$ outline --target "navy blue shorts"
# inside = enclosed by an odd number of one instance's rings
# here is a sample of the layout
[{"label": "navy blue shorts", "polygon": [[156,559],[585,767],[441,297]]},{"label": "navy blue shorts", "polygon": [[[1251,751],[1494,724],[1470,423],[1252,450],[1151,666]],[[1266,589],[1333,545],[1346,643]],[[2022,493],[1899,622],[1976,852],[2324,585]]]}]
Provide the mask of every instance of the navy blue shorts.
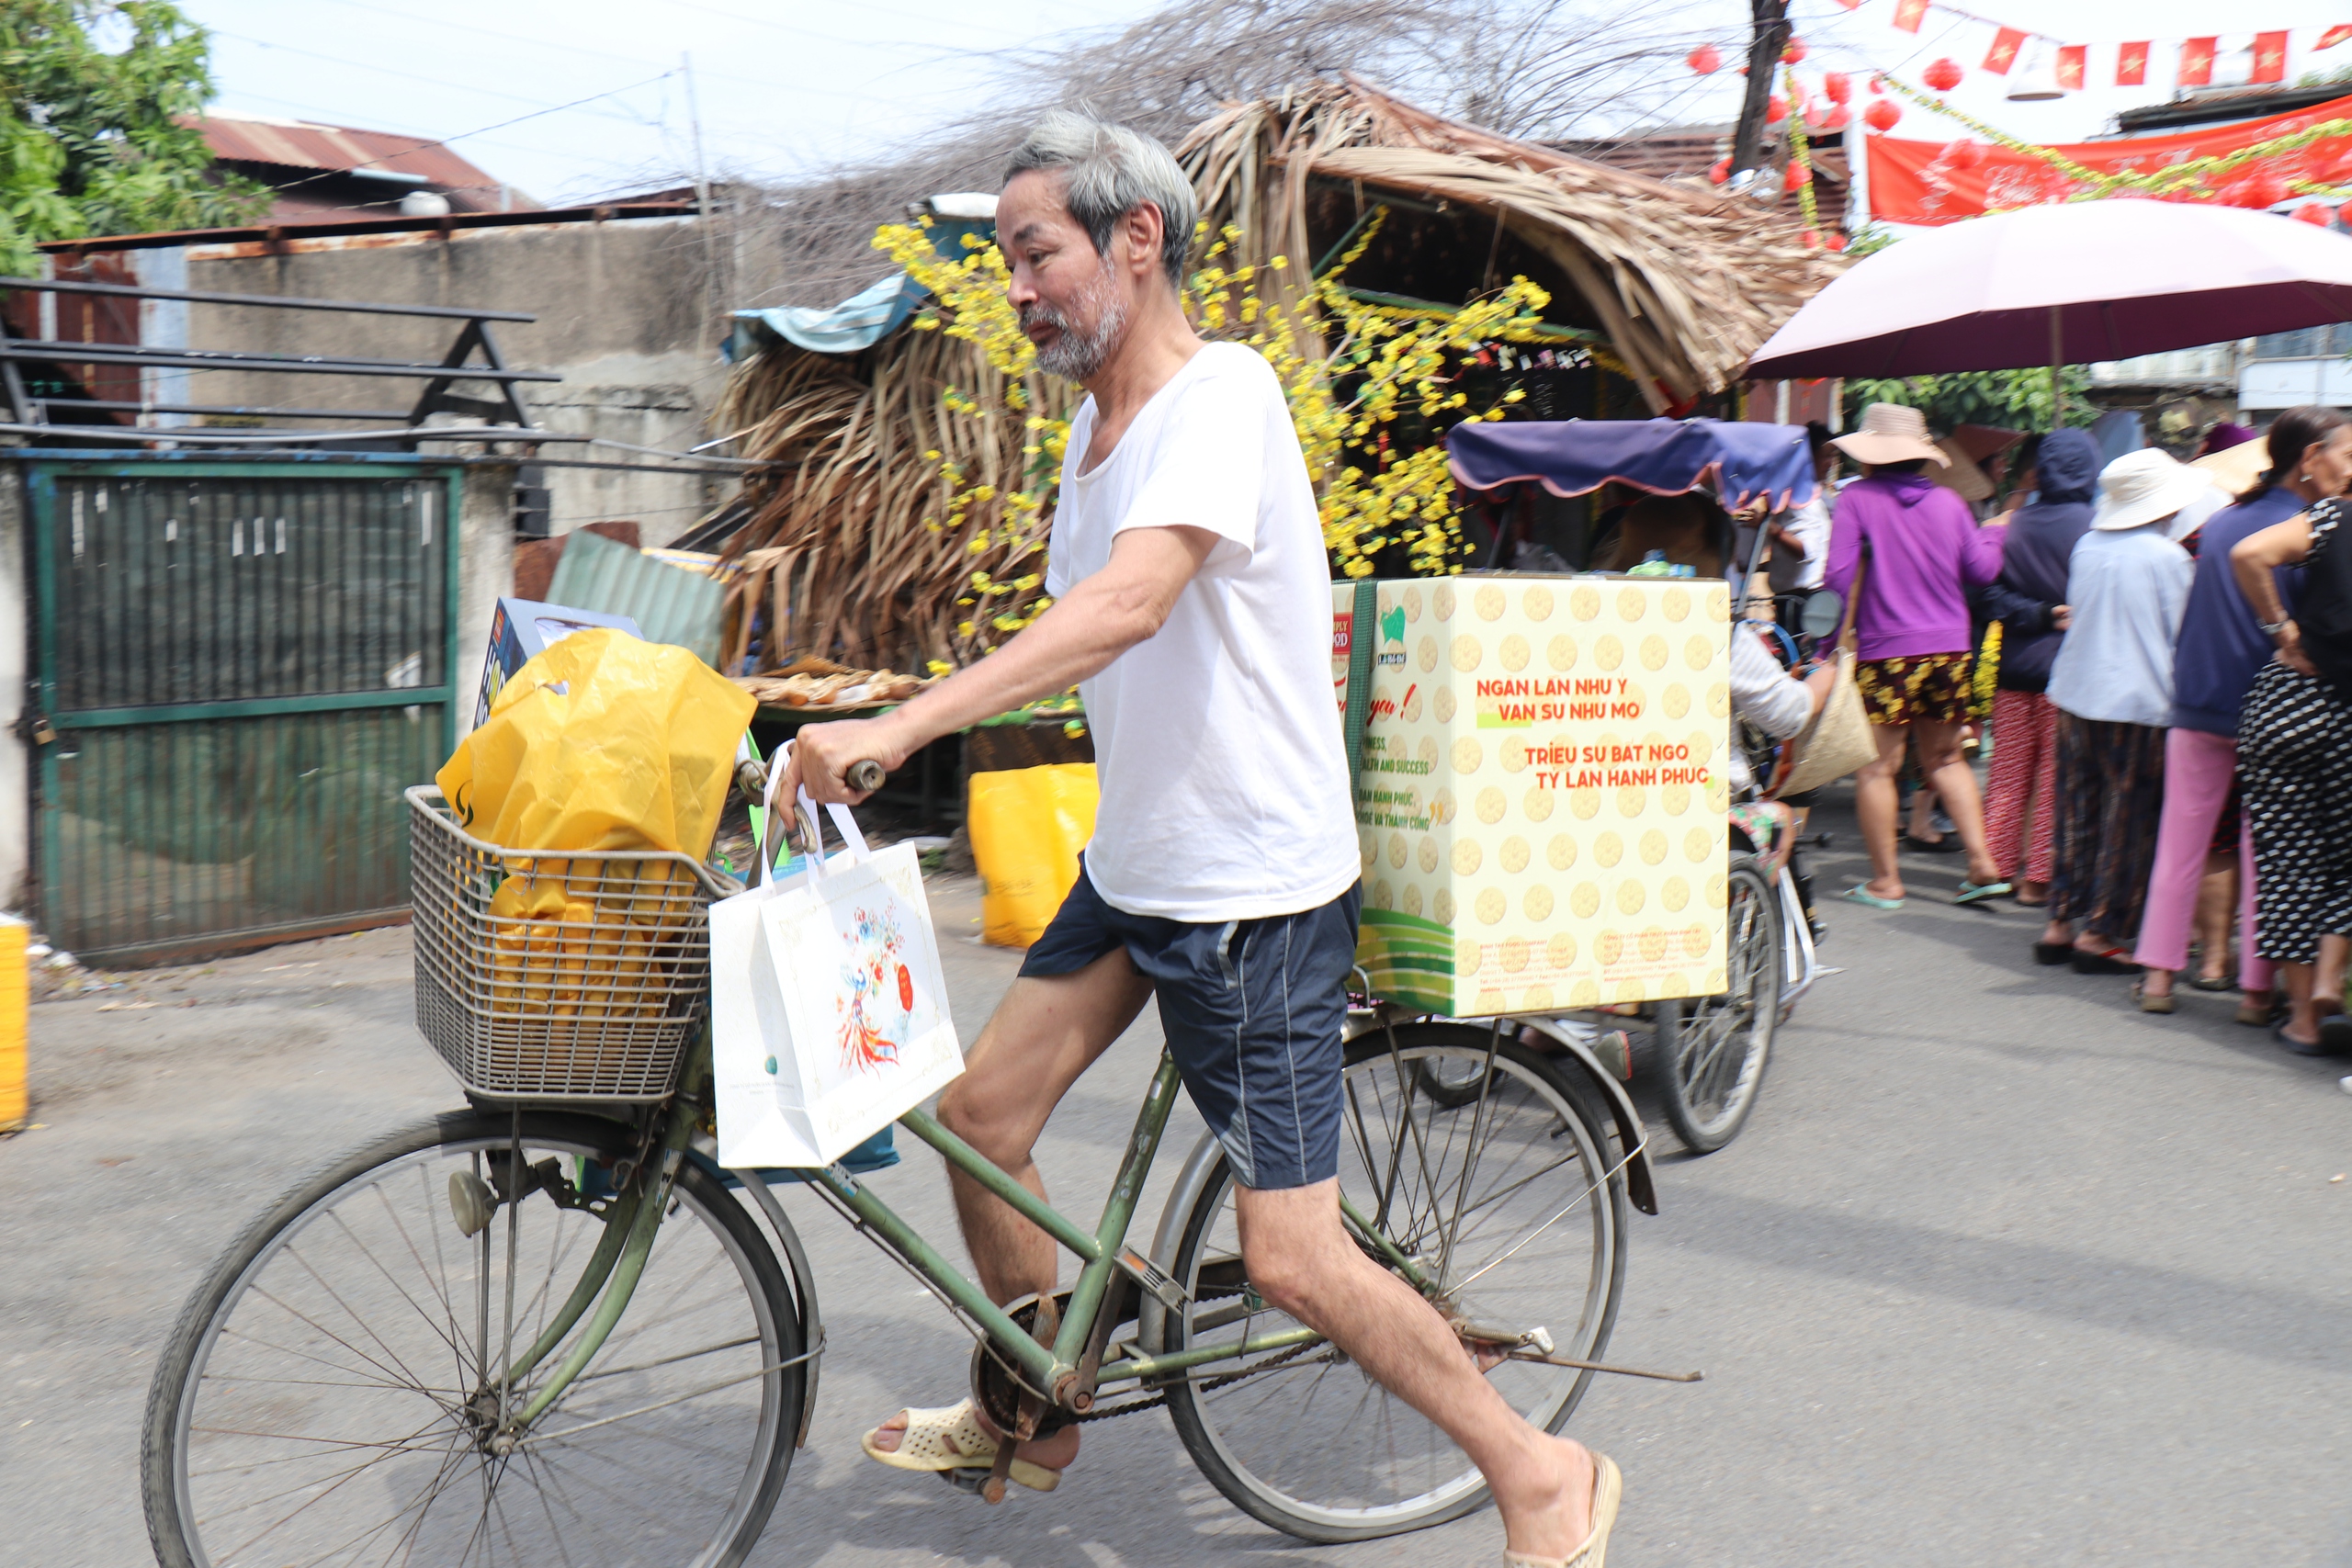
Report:
[{"label": "navy blue shorts", "polygon": [[1097,894],[1081,864],[1079,877],[1049,927],[1030,949],[1020,972],[1026,977],[1072,974],[1123,945],[1137,971],[1153,983],[1168,1046],[1191,1097],[1228,1156],[1237,1181],[1250,1189],[1275,1190],[1308,1186],[1336,1177],[1342,1108],[1341,1077],[1347,980],[1355,961],[1361,886],[1317,909],[1251,920],[1204,924],[1125,913],[1112,907]]}]

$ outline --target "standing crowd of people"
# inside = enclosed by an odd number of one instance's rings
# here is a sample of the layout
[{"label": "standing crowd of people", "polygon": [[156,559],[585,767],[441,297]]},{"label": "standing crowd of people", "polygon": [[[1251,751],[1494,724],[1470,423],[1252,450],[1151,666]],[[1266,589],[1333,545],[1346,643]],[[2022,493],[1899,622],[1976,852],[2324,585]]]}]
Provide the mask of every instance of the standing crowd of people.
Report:
[{"label": "standing crowd of people", "polygon": [[[2009,458],[2008,509],[1984,522],[1937,473],[1956,457],[1915,408],[1873,403],[1850,434],[1813,431],[1825,482],[1842,454],[1861,470],[1821,508],[1792,511],[1773,521],[1769,592],[1819,583],[1849,601],[1856,682],[1873,728],[1877,757],[1857,773],[1857,808],[1871,874],[1839,897],[1883,911],[1904,906],[1904,852],[1965,854],[1958,904],[2007,898],[2047,912],[2034,957],[2088,974],[2132,974],[2134,1005],[2153,1014],[2175,1010],[2177,986],[2242,994],[2236,1018],[2303,1055],[2352,1051],[2345,990],[2352,942],[2352,547],[2339,526],[2352,483],[2352,422],[2323,406],[2286,410],[2261,434],[2225,423],[2207,435],[2208,452],[2260,440],[2258,478],[2233,501],[2218,474],[2149,447],[2105,462],[2090,433],[2068,428],[2025,439]],[[1969,757],[1990,749],[1984,792]],[[1901,791],[1917,781],[1908,822]]]}]

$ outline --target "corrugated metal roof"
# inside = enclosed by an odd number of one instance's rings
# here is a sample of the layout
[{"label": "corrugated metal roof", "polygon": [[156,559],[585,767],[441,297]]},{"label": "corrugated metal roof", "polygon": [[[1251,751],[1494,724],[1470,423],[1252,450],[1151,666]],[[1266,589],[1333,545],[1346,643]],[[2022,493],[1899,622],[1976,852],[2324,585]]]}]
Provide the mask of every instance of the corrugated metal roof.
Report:
[{"label": "corrugated metal roof", "polygon": [[445,146],[416,137],[302,121],[209,115],[182,119],[202,132],[215,156],[224,161],[255,163],[325,171],[345,171],[362,167],[422,177],[435,186],[451,190],[497,188],[498,181]]},{"label": "corrugated metal roof", "polygon": [[715,667],[718,662],[725,586],[718,579],[650,558],[637,549],[583,530],[569,534],[548,589],[547,602],[580,609],[628,615],[636,621],[646,640],[684,647]]}]

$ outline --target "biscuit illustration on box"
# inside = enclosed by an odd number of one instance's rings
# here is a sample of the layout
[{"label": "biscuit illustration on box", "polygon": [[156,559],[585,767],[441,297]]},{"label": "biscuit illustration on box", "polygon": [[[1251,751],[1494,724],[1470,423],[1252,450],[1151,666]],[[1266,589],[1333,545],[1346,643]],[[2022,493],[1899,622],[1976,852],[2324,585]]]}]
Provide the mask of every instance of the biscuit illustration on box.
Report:
[{"label": "biscuit illustration on box", "polygon": [[[1720,993],[1725,987],[1728,590],[1723,583],[1512,576],[1436,582],[1385,581],[1376,585],[1375,643],[1356,799],[1367,874],[1357,958],[1384,998],[1450,1016],[1485,1016]],[[1334,585],[1335,615],[1348,617],[1357,584]],[[1335,686],[1344,693],[1347,668],[1335,645]]]}]

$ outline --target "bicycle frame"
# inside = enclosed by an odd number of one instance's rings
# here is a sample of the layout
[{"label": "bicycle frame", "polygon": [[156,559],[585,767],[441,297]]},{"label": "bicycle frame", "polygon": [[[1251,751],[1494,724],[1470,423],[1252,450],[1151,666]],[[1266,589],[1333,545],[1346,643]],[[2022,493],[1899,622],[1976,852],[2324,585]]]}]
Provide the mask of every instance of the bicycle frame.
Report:
[{"label": "bicycle frame", "polygon": [[[1164,1354],[1135,1354],[1095,1367],[1105,1348],[1095,1337],[1115,1270],[1125,1270],[1142,1290],[1155,1291],[1156,1269],[1125,1244],[1181,1083],[1173,1060],[1163,1051],[1096,1228],[1088,1232],[1021,1185],[1015,1179],[920,1109],[903,1114],[898,1123],[1037,1225],[1082,1264],[1070,1303],[1049,1345],[1038,1341],[870,1189],[838,1164],[805,1174],[914,1273],[976,1325],[1029,1388],[1052,1404],[1080,1413],[1091,1406],[1097,1384],[1171,1377],[1199,1366],[1318,1341],[1322,1337],[1304,1327],[1266,1333],[1211,1348]],[[649,1257],[672,1180],[691,1140],[694,1122],[691,1094],[674,1101],[651,1168],[606,1211],[607,1231],[564,1304],[538,1337],[500,1374],[509,1385],[548,1356],[594,1304],[587,1329],[547,1382],[507,1424],[509,1437],[527,1428],[590,1364],[626,1310]],[[1343,1216],[1375,1251],[1419,1286],[1421,1272],[1378,1228],[1342,1199]]]}]

